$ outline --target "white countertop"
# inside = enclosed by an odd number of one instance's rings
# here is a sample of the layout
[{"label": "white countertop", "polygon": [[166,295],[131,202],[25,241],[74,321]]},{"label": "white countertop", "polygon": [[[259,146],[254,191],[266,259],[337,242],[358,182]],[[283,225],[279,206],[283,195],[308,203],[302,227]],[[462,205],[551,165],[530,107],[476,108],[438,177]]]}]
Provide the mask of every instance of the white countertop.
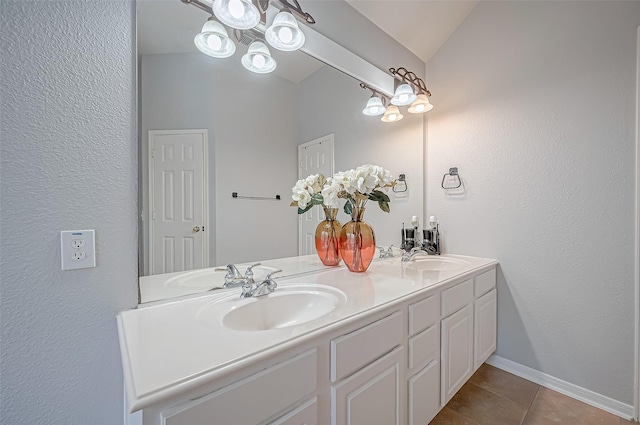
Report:
[{"label": "white countertop", "polygon": [[[142,303],[152,302],[199,293],[206,291],[215,286],[221,285],[224,279],[225,271],[213,272],[216,267],[226,267],[223,265],[219,266],[201,269],[189,272],[176,272],[139,277],[139,285]],[[311,255],[299,256],[260,261],[261,267],[256,268],[256,280],[260,278],[260,269],[280,269],[284,272],[274,276],[280,279],[289,276],[332,269],[323,265],[317,255]],[[210,283],[193,278],[193,284],[182,284],[176,279],[187,274],[197,278],[200,275],[213,273],[219,275],[216,283],[211,279]],[[238,269],[243,273],[252,263],[237,264]],[[342,263],[339,267],[345,267]]]},{"label": "white countertop", "polygon": [[450,255],[438,257],[462,260],[469,265],[461,269],[438,271],[418,270],[412,262],[402,263],[398,257],[374,261],[365,273],[351,273],[344,267],[326,268],[320,272],[277,279],[279,289],[296,284],[321,284],[339,289],[348,297],[345,302],[326,316],[295,326],[278,329],[255,331],[233,331],[223,325],[221,318],[208,315],[212,303],[240,294],[240,289],[208,292],[196,297],[168,302],[122,312],[118,316],[119,335],[129,410],[136,411],[218,378],[241,368],[246,364],[287,349],[292,346],[351,320],[358,320],[366,314],[375,312],[392,302],[419,291],[440,287],[458,276],[497,264],[496,260]]}]

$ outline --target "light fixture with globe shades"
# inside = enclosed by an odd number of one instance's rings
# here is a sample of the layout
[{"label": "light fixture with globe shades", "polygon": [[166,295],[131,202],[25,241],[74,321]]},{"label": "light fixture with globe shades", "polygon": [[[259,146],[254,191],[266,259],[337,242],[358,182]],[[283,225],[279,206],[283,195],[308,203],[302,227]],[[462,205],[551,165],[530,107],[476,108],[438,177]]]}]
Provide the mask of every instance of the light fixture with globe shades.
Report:
[{"label": "light fixture with globe shades", "polygon": [[[203,27],[201,32],[195,36],[194,43],[201,52],[209,56],[217,58],[224,58],[234,55],[237,46],[229,36],[229,28],[233,33],[236,41],[249,46],[249,51],[242,57],[241,61],[245,68],[258,73],[267,73],[273,71],[276,67],[276,63],[263,40],[278,50],[291,51],[301,48],[305,42],[305,37],[298,23],[298,19],[308,24],[315,24],[315,19],[301,8],[298,0],[271,0],[180,0],[185,4],[194,6],[212,15]],[[267,26],[267,11],[271,5],[278,11],[271,25]]]},{"label": "light fixture with globe shades", "polygon": [[433,107],[429,100],[431,93],[426,87],[425,82],[414,73],[402,67],[397,69],[391,67],[389,70],[394,79],[394,95],[390,96],[364,83],[360,83],[360,87],[372,91],[373,95],[368,101],[363,111],[364,115],[370,116],[385,115],[380,119],[384,122],[396,122],[404,118],[397,106],[405,106],[409,105],[408,112],[414,114],[424,113],[430,111]]}]

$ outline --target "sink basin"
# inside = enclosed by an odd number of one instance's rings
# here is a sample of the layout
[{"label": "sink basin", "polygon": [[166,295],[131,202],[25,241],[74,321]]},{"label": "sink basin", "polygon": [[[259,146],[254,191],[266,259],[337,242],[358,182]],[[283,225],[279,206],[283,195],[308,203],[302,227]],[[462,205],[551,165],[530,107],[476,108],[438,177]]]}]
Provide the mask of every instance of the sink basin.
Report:
[{"label": "sink basin", "polygon": [[422,270],[441,271],[451,271],[465,268],[471,265],[469,262],[460,259],[447,257],[436,257],[418,256],[413,259],[415,260],[405,263],[408,267]]},{"label": "sink basin", "polygon": [[223,327],[237,331],[260,331],[286,328],[299,325],[326,316],[338,307],[346,302],[346,296],[342,291],[328,286],[315,284],[311,285],[298,284],[294,285],[280,286],[272,293],[261,297],[241,299],[236,295],[212,302],[197,313],[200,318],[211,323],[217,318]]}]

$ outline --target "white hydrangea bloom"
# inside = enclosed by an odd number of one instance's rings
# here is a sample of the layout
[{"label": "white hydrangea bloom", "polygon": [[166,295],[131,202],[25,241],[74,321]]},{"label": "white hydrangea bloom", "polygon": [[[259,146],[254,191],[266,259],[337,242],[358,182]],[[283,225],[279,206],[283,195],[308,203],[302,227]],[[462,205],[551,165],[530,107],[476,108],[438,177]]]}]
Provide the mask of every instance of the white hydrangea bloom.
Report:
[{"label": "white hydrangea bloom", "polygon": [[331,208],[339,208],[338,197],[339,192],[344,189],[339,181],[333,178],[328,178],[326,183],[322,191],[322,195],[324,200],[324,205]]}]

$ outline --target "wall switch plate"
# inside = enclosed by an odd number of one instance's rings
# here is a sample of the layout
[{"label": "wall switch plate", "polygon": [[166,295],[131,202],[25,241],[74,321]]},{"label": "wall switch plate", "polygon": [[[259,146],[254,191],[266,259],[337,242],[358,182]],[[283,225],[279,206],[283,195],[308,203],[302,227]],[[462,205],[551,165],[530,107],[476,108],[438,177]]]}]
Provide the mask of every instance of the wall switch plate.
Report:
[{"label": "wall switch plate", "polygon": [[69,270],[96,267],[95,252],[95,230],[76,230],[72,231],[61,231],[61,266],[62,270]]}]

